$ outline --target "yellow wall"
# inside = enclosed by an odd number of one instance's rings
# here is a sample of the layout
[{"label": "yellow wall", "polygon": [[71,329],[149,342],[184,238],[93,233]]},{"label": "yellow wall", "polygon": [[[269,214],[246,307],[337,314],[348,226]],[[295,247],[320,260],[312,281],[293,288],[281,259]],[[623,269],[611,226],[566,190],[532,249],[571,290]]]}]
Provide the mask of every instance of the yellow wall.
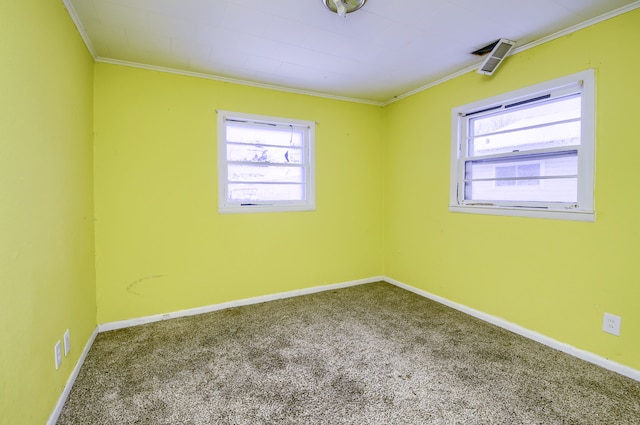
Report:
[{"label": "yellow wall", "polygon": [[[0,6],[0,339],[0,424],[44,424],[49,416],[96,323],[93,217],[92,130],[93,62],[61,2],[46,0],[21,0],[12,2],[3,1]],[[71,333],[72,347],[69,357],[64,358],[61,369],[55,370],[53,348],[68,327]]]},{"label": "yellow wall", "polygon": [[[635,124],[640,85],[636,76],[640,60],[632,48],[640,43],[640,9],[510,57],[492,78],[470,73],[383,108],[105,64],[94,65],[60,1],[25,0],[0,4],[0,180],[2,199],[0,206],[0,424],[45,423],[96,323],[102,323],[383,274],[640,370],[639,256],[640,248],[639,196],[635,196],[640,142]],[[448,213],[450,108],[582,70],[595,67],[597,88],[596,223]],[[216,109],[317,121],[317,212],[221,215],[217,211]],[[53,345],[70,328],[73,349],[57,372],[53,365]],[[600,331],[603,311],[622,316],[622,335],[618,338]]]},{"label": "yellow wall", "polygon": [[[379,275],[382,270],[382,252],[383,206],[381,197],[383,157],[382,107],[352,103],[107,64],[97,64],[95,92],[95,159],[96,253],[98,322],[103,323]],[[316,212],[218,214],[216,109],[316,121]]]},{"label": "yellow wall", "polygon": [[[640,45],[640,9],[509,57],[492,77],[469,73],[393,104],[386,109],[387,127],[385,194],[385,273],[390,277],[457,302],[499,317],[636,369],[640,369],[640,308],[640,230],[637,162],[640,157],[640,136],[637,128],[640,85],[638,74],[640,59],[632,47]],[[597,88],[596,179],[596,223],[588,223],[449,213],[450,115],[453,107],[595,67]],[[604,311],[623,317],[620,338],[601,331]]]}]

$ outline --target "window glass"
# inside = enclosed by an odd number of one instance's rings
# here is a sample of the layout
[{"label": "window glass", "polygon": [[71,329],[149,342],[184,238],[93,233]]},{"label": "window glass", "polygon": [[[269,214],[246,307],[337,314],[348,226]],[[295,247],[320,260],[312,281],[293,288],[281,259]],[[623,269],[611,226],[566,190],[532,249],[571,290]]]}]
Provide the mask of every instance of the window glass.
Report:
[{"label": "window glass", "polygon": [[[577,74],[454,109],[453,118],[451,193],[450,209],[455,212],[474,212],[484,214],[544,216],[555,218],[563,218],[593,221],[594,141],[594,85],[593,70]],[[584,214],[577,218],[566,214]]]},{"label": "window glass", "polygon": [[522,106],[514,111],[507,109],[500,112],[479,118],[470,118],[470,125],[469,152],[471,156],[476,156],[518,151],[534,150],[549,147],[580,145],[581,95],[576,95],[555,101],[551,101],[531,107]]},{"label": "window glass", "polygon": [[219,130],[219,208],[221,212],[259,212],[311,210],[315,208],[314,189],[314,122],[233,113],[220,111],[218,120]]}]

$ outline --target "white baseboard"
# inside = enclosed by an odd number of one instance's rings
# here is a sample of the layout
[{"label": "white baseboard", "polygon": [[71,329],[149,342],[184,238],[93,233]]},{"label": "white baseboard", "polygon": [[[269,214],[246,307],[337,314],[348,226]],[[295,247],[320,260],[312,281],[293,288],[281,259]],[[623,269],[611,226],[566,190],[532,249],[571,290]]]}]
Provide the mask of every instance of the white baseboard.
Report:
[{"label": "white baseboard", "polygon": [[195,315],[229,308],[254,304],[303,295],[326,291],[380,281],[384,281],[382,275],[363,279],[319,286],[286,292],[256,297],[196,308],[126,320],[102,324],[97,326],[88,340],[82,353],[60,396],[56,405],[47,422],[47,425],[55,425],[60,415],[74,383],[90,349],[98,333],[118,329],[174,318]]},{"label": "white baseboard", "polygon": [[68,379],[56,405],[47,422],[47,425],[55,425],[60,415],[74,383],[93,343],[98,333],[98,327],[96,327],[92,333],[83,350],[71,374]]},{"label": "white baseboard", "polygon": [[500,318],[452,301],[447,299],[411,286],[388,277],[383,277],[382,280],[399,287],[435,301],[477,318],[505,329],[555,349],[599,366],[640,382],[640,371],[613,361],[608,359],[559,341],[537,332],[528,329]]},{"label": "white baseboard", "polygon": [[222,303],[189,309],[137,318],[100,324],[98,326],[99,332],[102,332],[135,326],[169,319],[194,315],[212,312],[229,308],[243,306],[309,294],[353,286],[386,280],[381,276],[375,276],[369,278],[319,286],[297,290],[255,297]]},{"label": "white baseboard", "polygon": [[55,425],[59,417],[73,385],[92,345],[98,333],[106,331],[124,328],[174,318],[194,315],[231,308],[337,289],[381,281],[386,282],[442,304],[545,345],[635,380],[640,382],[640,371],[618,363],[584,350],[579,349],[500,318],[452,301],[385,276],[377,276],[363,279],[319,286],[286,292],[250,298],[190,309],[126,320],[106,323],[97,326],[90,337],[70,376],[46,425]]}]

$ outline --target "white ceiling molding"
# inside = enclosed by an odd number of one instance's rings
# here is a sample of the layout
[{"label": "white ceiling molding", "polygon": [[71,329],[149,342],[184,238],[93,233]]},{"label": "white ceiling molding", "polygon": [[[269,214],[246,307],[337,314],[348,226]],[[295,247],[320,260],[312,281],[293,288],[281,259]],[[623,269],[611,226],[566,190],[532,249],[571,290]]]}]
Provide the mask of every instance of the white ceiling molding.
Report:
[{"label": "white ceiling molding", "polygon": [[76,27],[77,28],[84,43],[94,60],[96,60],[96,55],[95,50],[91,41],[74,7],[70,2],[70,0],[62,0],[63,3]]},{"label": "white ceiling molding", "polygon": [[567,35],[607,20],[618,16],[636,9],[640,7],[640,0],[612,11],[570,27],[547,36],[531,42],[519,47],[516,47],[512,50],[511,55],[516,54],[529,49],[553,40]]},{"label": "white ceiling molding", "polygon": [[[631,11],[640,7],[640,0],[623,7],[573,26],[563,30],[513,49],[510,54],[511,56],[572,33],[607,20]],[[482,64],[482,60],[476,64],[465,68],[422,86],[382,103],[386,106],[403,99],[458,77],[465,74],[476,70]]]},{"label": "white ceiling molding", "polygon": [[[438,79],[384,101],[379,101],[325,93],[319,91],[299,89],[283,86],[277,84],[259,83],[239,78],[224,77],[210,73],[203,73],[145,64],[133,61],[126,61],[102,57],[98,55],[84,26],[72,3],[73,0],[61,0],[68,12],[88,50],[96,62],[108,63],[182,75],[268,89],[344,101],[379,106],[384,106],[388,105],[475,70],[479,67],[482,61],[465,67]],[[514,48],[509,55],[513,55],[604,21],[634,10],[640,7],[640,0],[593,18]]]},{"label": "white ceiling molding", "polygon": [[316,92],[308,91],[281,86],[260,83],[202,73],[156,66],[126,61],[122,61],[113,59],[99,57],[94,60],[98,63],[104,63],[149,70],[192,77],[218,81],[253,87],[285,92],[312,96],[356,103],[367,104],[377,106],[383,106],[383,103],[364,99],[351,98]]}]

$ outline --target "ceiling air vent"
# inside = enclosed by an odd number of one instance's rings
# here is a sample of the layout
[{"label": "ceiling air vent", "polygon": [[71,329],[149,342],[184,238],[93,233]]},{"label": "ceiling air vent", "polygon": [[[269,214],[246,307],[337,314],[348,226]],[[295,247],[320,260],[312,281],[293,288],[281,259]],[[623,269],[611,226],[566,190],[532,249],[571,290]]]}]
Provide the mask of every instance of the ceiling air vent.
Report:
[{"label": "ceiling air vent", "polygon": [[506,39],[499,39],[495,44],[495,46],[488,55],[479,68],[477,72],[481,74],[492,75],[504,59],[515,45],[515,41],[510,40]]}]

